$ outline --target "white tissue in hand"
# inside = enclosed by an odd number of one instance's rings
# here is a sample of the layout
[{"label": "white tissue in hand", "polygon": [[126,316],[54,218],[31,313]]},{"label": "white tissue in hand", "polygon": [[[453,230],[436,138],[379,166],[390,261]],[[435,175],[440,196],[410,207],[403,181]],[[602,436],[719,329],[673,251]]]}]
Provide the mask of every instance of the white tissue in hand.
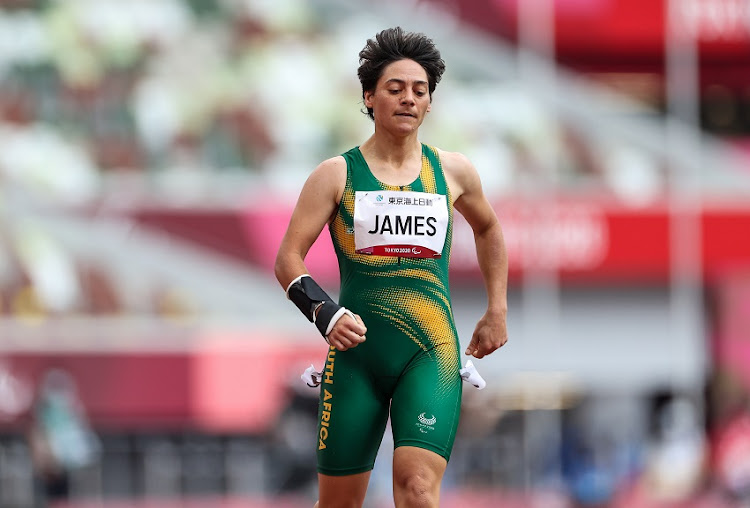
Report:
[{"label": "white tissue in hand", "polygon": [[316,387],[321,384],[322,376],[322,372],[316,371],[312,363],[303,373],[300,378],[310,387]]},{"label": "white tissue in hand", "polygon": [[460,375],[463,380],[468,382],[480,390],[486,386],[486,382],[478,372],[476,368],[473,364],[471,360],[468,360],[464,369],[460,369]]}]

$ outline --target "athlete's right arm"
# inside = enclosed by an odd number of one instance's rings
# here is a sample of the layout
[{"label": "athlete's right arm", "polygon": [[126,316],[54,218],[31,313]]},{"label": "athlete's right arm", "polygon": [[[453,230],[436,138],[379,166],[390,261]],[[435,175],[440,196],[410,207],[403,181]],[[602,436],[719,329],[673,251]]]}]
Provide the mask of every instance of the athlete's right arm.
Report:
[{"label": "athlete's right arm", "polygon": [[[335,213],[344,190],[346,179],[346,161],[340,156],[323,162],[310,174],[301,191],[287,229],[279,248],[274,267],[276,278],[284,289],[288,288],[291,282],[301,275],[309,273],[304,263],[306,255],[326,224]],[[327,338],[331,345],[340,350],[345,350],[364,341],[365,328],[358,316],[353,320],[344,314],[336,323]]]}]

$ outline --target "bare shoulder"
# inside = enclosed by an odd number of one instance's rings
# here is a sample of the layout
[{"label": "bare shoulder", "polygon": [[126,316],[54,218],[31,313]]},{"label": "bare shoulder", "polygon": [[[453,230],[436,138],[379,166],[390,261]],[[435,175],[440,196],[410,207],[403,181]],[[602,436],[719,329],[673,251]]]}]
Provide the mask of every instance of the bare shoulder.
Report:
[{"label": "bare shoulder", "polygon": [[462,153],[439,151],[447,182],[451,192],[454,207],[464,217],[475,232],[486,231],[497,222],[497,217],[483,190],[479,174],[472,162]]},{"label": "bare shoulder", "polygon": [[479,177],[475,167],[468,157],[459,152],[451,152],[438,149],[438,153],[451,191],[455,200],[465,193],[479,185]]},{"label": "bare shoulder", "polygon": [[473,168],[471,161],[463,153],[446,151],[441,149],[437,149],[441,162],[444,168],[450,171],[463,171],[467,168]]},{"label": "bare shoulder", "polygon": [[319,178],[332,179],[336,180],[346,176],[346,162],[343,156],[340,155],[324,160],[316,167],[311,176],[315,175]]},{"label": "bare shoulder", "polygon": [[343,193],[346,182],[346,174],[347,168],[345,159],[341,156],[336,156],[323,161],[312,171],[307,180],[305,187],[318,193],[322,193],[333,197],[337,203]]}]

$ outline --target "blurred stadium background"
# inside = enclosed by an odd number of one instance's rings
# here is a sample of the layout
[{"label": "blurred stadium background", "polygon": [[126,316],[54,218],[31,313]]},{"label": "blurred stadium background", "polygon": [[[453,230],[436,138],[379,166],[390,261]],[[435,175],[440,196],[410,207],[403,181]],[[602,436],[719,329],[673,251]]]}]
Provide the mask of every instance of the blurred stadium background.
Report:
[{"label": "blurred stadium background", "polygon": [[[504,226],[510,260],[509,345],[477,364],[489,385],[483,392],[466,387],[461,427],[444,485],[443,504],[449,507],[740,507],[750,493],[750,6],[748,0],[400,0],[374,2],[325,0],[0,0],[0,507],[42,506],[44,463],[52,450],[69,466],[63,506],[149,506],[310,507],[316,497],[314,461],[316,393],[298,378],[308,364],[322,365],[326,347],[313,329],[286,299],[271,273],[274,255],[302,182],[317,163],[364,140],[373,127],[362,111],[356,56],[366,40],[384,27],[398,25],[433,36],[449,67],[423,129],[422,140],[471,157]],[[484,295],[468,226],[456,223],[452,283],[457,323],[465,346],[483,309]],[[368,495],[368,508],[391,506],[389,460],[392,444],[386,435]],[[326,232],[307,258],[312,273],[334,294],[339,278]]]}]

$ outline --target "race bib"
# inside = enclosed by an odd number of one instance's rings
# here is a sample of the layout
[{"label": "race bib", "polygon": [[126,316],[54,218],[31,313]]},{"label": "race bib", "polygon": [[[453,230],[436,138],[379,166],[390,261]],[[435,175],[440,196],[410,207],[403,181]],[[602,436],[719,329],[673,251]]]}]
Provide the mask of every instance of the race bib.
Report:
[{"label": "race bib", "polygon": [[446,236],[449,219],[448,208],[445,195],[408,191],[384,191],[355,191],[354,221],[355,249],[357,253],[399,257],[437,258],[441,256]]}]

